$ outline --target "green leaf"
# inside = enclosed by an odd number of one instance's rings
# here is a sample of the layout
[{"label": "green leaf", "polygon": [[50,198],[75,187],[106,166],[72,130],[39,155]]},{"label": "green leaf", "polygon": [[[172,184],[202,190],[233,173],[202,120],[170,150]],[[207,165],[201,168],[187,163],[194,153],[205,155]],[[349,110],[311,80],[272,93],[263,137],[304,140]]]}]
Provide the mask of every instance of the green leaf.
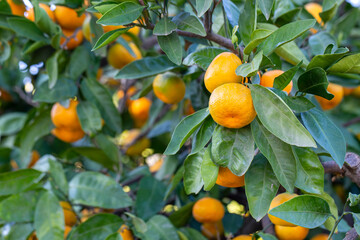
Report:
[{"label": "green leaf", "polygon": [[108,32],[102,35],[97,41],[93,47],[92,50],[93,51],[97,50],[105,46],[114,41],[121,35],[129,30],[131,28],[123,28],[119,29],[116,29]]},{"label": "green leaf", "polygon": [[121,186],[113,179],[100,173],[96,172],[83,172],[78,174],[70,181],[69,186],[69,197],[72,202],[76,204],[82,204],[90,206],[106,208],[110,209],[113,208],[121,208],[128,207],[132,205],[132,201],[130,197],[124,192]]},{"label": "green leaf", "polygon": [[156,23],[156,24],[153,31],[153,35],[160,36],[165,36],[169,35],[175,31],[177,27],[175,23],[170,20],[166,17],[165,17],[161,19],[160,19],[158,23]]},{"label": "green leaf", "polygon": [[49,239],[58,240],[64,240],[64,225],[65,223],[63,210],[58,200],[55,195],[50,192],[44,192],[37,203],[35,213],[34,227],[36,231],[36,235],[39,240],[45,240]]},{"label": "green leaf", "polygon": [[219,168],[217,165],[215,165],[211,158],[211,150],[210,145],[205,151],[204,153],[203,160],[201,164],[201,174],[204,184],[204,190],[206,191],[210,191],[215,184],[217,179]]},{"label": "green leaf", "polygon": [[268,159],[277,178],[281,184],[288,192],[292,192],[295,184],[296,178],[296,160],[291,148],[291,146],[285,143],[269,132],[261,123],[258,118],[254,118],[256,119],[251,123],[251,128],[254,139],[257,146],[262,154]]},{"label": "green leaf", "polygon": [[[312,53],[315,55],[323,54],[327,47],[331,44],[334,46],[336,46],[337,45],[336,40],[334,37],[334,36],[327,32],[322,31],[309,37],[309,45]],[[316,58],[317,56],[313,57]]]},{"label": "green leaf", "polygon": [[277,179],[271,166],[267,160],[265,159],[263,155],[257,155],[254,159],[249,169],[245,175],[245,189],[247,200],[249,204],[249,209],[252,216],[256,221],[260,221],[267,213],[269,209],[271,201],[275,197],[278,190],[280,184]]},{"label": "green leaf", "polygon": [[116,233],[111,234],[108,236],[107,236],[105,240],[123,240],[119,232],[114,232]]},{"label": "green leaf", "polygon": [[0,52],[0,63],[2,64],[7,60],[10,58],[11,54],[11,48],[10,44],[6,41],[4,41],[0,40],[0,43],[2,48]]},{"label": "green leaf", "polygon": [[293,22],[292,22],[285,25],[281,27],[275,31],[259,46],[259,50],[263,50],[265,56],[266,55],[267,56],[271,54],[276,48],[281,46],[295,39],[301,35],[312,27],[313,27],[316,21],[314,20],[301,20]]},{"label": "green leaf", "polygon": [[184,166],[182,165],[177,171],[167,188],[166,193],[164,199],[164,200],[168,198],[172,191],[175,189],[182,179],[184,174],[185,170]]},{"label": "green leaf", "polygon": [[77,79],[86,71],[90,64],[90,60],[91,58],[90,54],[88,50],[85,46],[81,45],[81,46],[75,48],[71,55],[69,64],[68,65],[69,69],[69,73],[72,79]]},{"label": "green leaf", "polygon": [[259,118],[262,123],[270,132],[283,141],[292,145],[303,147],[317,147],[315,142],[310,134],[299,121],[291,110],[278,96],[268,89],[262,86],[261,85],[249,85],[255,109]]},{"label": "green leaf", "polygon": [[49,85],[49,89],[52,89],[55,85],[57,81],[58,77],[58,60],[63,51],[62,49],[58,50],[51,56],[51,57],[47,59],[46,64],[46,70],[48,74],[49,78],[48,85]]},{"label": "green leaf", "polygon": [[97,22],[98,24],[111,25],[116,25],[116,26],[128,24],[132,23],[134,21],[139,18],[142,12],[145,7],[138,4],[137,3],[128,1],[129,2],[123,2],[113,7],[107,11],[103,15]]},{"label": "green leaf", "polygon": [[338,8],[343,1],[344,0],[324,0],[323,4],[323,10],[320,14],[320,16],[324,23],[328,22],[330,20],[334,17],[336,13]]},{"label": "green leaf", "polygon": [[250,165],[253,158],[254,152],[254,140],[252,136],[250,127],[249,126],[237,129],[231,129],[223,127],[219,125],[215,128],[213,136],[212,141],[211,153],[213,161],[218,165],[223,167],[227,167],[233,173],[238,176],[242,176],[246,172]]},{"label": "green leaf", "polygon": [[1,173],[0,176],[0,185],[2,186],[0,189],[0,196],[4,196],[14,194],[16,194],[31,188],[33,186],[37,184],[42,179],[43,175],[41,172],[31,169],[22,169],[24,170],[20,170],[12,172]]},{"label": "green leaf", "polygon": [[202,36],[206,36],[206,32],[202,22],[201,23],[200,19],[195,16],[191,15],[187,12],[181,12],[172,19],[172,20],[176,25],[178,29],[184,31],[189,32]]},{"label": "green leaf", "polygon": [[208,239],[206,238],[198,231],[192,228],[188,227],[184,227],[179,229],[181,233],[182,233],[188,238],[186,239],[197,240],[204,240]]},{"label": "green leaf", "polygon": [[177,65],[176,65],[170,61],[169,60],[167,56],[158,56],[156,57],[146,57],[132,62],[121,69],[116,76],[116,79],[134,79],[146,77],[154,75],[168,71],[173,69],[177,67]]},{"label": "green leaf", "polygon": [[[27,237],[34,231],[33,224],[31,223],[17,223],[13,225],[12,225],[10,230],[8,234],[6,239],[9,240],[27,240]],[[1,5],[1,1],[0,3]]]},{"label": "green leaf", "polygon": [[113,170],[116,169],[116,163],[112,161],[112,159],[107,156],[107,153],[100,149],[92,147],[77,147],[69,149],[95,162],[100,164],[106,168],[109,169]]},{"label": "green leaf", "polygon": [[343,49],[345,50],[338,53],[331,54],[327,54],[319,55],[313,57],[308,66],[307,69],[308,70],[318,67],[319,67],[325,70],[329,67],[334,63],[344,56],[349,50],[346,48]]},{"label": "green leaf", "polygon": [[102,126],[102,121],[101,116],[99,111],[92,103],[88,102],[84,101],[86,102],[80,102],[77,106],[76,110],[81,124],[81,127],[84,131],[85,132],[89,134],[93,134],[100,130]]},{"label": "green leaf", "polygon": [[58,32],[60,32],[60,27],[55,23],[51,20],[49,16],[44,9],[43,9],[38,5],[38,1],[34,1],[32,2],[33,6],[35,21],[36,25],[44,32],[50,35],[50,36],[55,34]]},{"label": "green leaf", "polygon": [[302,64],[302,61],[295,66],[286,71],[279,76],[275,78],[273,86],[278,89],[283,90],[292,80],[298,70]]},{"label": "green leaf", "polygon": [[200,110],[193,114],[184,118],[176,127],[173,133],[170,141],[164,153],[166,155],[173,155],[177,153],[185,142],[192,134],[204,121],[209,115],[209,111],[207,107],[206,109],[204,109]]},{"label": "green leaf", "polygon": [[333,73],[351,73],[360,74],[360,53],[356,54],[354,54],[347,56],[343,58],[339,61],[333,65],[328,69],[328,72]]},{"label": "green leaf", "polygon": [[314,108],[306,112],[301,113],[301,117],[304,124],[309,131],[320,146],[324,148],[332,157],[339,166],[340,168],[343,166],[346,152],[346,144],[345,139],[342,133],[338,127],[326,116],[324,112]]},{"label": "green leaf", "polygon": [[253,33],[256,28],[257,18],[257,1],[255,0],[246,0],[243,8],[240,14],[241,16],[238,23],[239,27],[239,31],[241,39],[244,43],[246,45],[250,42],[251,38],[251,34]]},{"label": "green leaf", "polygon": [[64,170],[61,163],[56,161],[56,159],[52,159],[50,158],[48,159],[49,167],[49,174],[51,177],[51,182],[53,186],[54,184],[54,189],[58,189],[62,191],[60,192],[67,195],[68,193],[68,183],[65,174]]},{"label": "green leaf", "polygon": [[174,226],[178,228],[183,226],[187,225],[187,224],[192,216],[192,209],[195,202],[190,202],[176,211],[173,212],[169,217],[169,219]]},{"label": "green leaf", "polygon": [[104,150],[103,151],[107,156],[114,164],[118,165],[120,161],[120,155],[118,147],[110,136],[103,134],[99,134],[95,136],[95,140],[100,149]]},{"label": "green leaf", "polygon": [[264,29],[256,29],[251,35],[251,40],[246,46],[244,50],[244,54],[248,55],[260,44],[272,33],[274,32],[274,30]]},{"label": "green leaf", "polygon": [[42,191],[29,191],[25,192],[21,192],[13,195],[5,199],[0,202],[0,215],[2,220],[9,222],[30,222],[34,220],[34,216],[36,205],[39,199],[39,197],[42,193]]},{"label": "green leaf", "polygon": [[179,240],[178,234],[177,233],[174,227],[171,223],[165,216],[159,215],[154,215],[147,223],[148,227],[148,231],[145,233],[146,239],[150,240],[154,239],[161,240],[166,240],[170,239],[175,240]]},{"label": "green leaf", "polygon": [[296,161],[296,171],[297,169],[295,186],[300,189],[308,193],[321,194],[324,190],[324,169],[317,155],[314,151],[309,148],[301,148],[292,146],[292,148]]},{"label": "green leaf", "polygon": [[93,103],[97,107],[100,112],[102,117],[107,125],[114,131],[120,133],[122,130],[121,125],[122,127],[122,122],[120,114],[114,105],[112,98],[110,94],[106,88],[100,83],[94,79],[87,79],[82,80],[81,86],[81,90],[87,100]]},{"label": "green leaf", "polygon": [[360,213],[352,213],[354,220],[355,224],[354,222],[354,227],[358,235],[360,235]]},{"label": "green leaf", "polygon": [[192,149],[191,153],[195,153],[203,149],[204,149],[205,145],[209,142],[213,134],[215,128],[217,124],[213,121],[211,117],[209,117],[205,119],[201,126],[196,132],[192,142]]},{"label": "green leaf", "polygon": [[197,16],[200,17],[210,8],[213,1],[211,0],[196,0],[196,2],[195,7],[197,12]]},{"label": "green leaf", "polygon": [[166,36],[157,36],[157,38],[159,45],[164,52],[171,61],[179,66],[182,62],[182,51],[183,51],[179,36],[176,32],[174,32]]},{"label": "green leaf", "polygon": [[291,199],[276,207],[271,210],[269,214],[273,215],[293,224],[307,228],[315,228],[323,224],[331,215],[330,209],[328,203],[322,198],[309,195],[302,195]]},{"label": "green leaf", "polygon": [[358,194],[354,194],[350,192],[348,197],[349,201],[349,205],[350,207],[354,207],[360,204],[360,195]]},{"label": "green leaf", "polygon": [[276,92],[277,95],[281,97],[288,106],[294,111],[298,113],[307,111],[315,107],[315,105],[308,99],[306,97],[300,96],[294,97],[296,96],[288,96],[285,92],[281,91],[282,92]]},{"label": "green leaf", "polygon": [[101,213],[93,216],[86,221],[82,223],[72,231],[70,236],[67,238],[70,240],[95,240],[104,239],[111,234],[117,231],[121,226],[125,222],[121,218],[113,214]]},{"label": "green leaf", "polygon": [[151,218],[155,214],[161,210],[164,206],[165,202],[162,201],[165,195],[166,187],[163,183],[151,176],[148,176],[141,179],[138,190],[136,198],[135,207],[136,215],[142,219],[147,220]]},{"label": "green leaf", "polygon": [[309,70],[304,73],[298,78],[298,83],[297,81],[299,91],[301,92],[314,94],[322,97],[326,99],[331,100],[334,96],[334,95],[328,92],[327,89],[329,83],[327,78],[326,73],[322,68],[317,67]]},{"label": "green leaf", "polygon": [[268,20],[269,20],[270,15],[273,7],[274,1],[275,0],[259,0],[258,3],[259,3],[259,7],[261,11],[264,15],[267,21]]},{"label": "green leaf", "polygon": [[226,51],[225,49],[213,47],[205,47],[190,54],[183,60],[183,64],[187,66],[191,66],[196,64],[204,70],[206,70],[211,63],[214,58],[221,53]]},{"label": "green leaf", "polygon": [[9,113],[3,114],[0,118],[0,136],[2,136],[11,135],[16,133],[22,129],[25,123],[26,119],[26,114],[21,112],[11,112],[13,113]]},{"label": "green leaf", "polygon": [[188,155],[189,156],[185,159],[184,166],[185,169],[184,174],[184,185],[185,191],[188,195],[192,193],[198,194],[204,184],[202,177],[201,170],[202,172],[202,163],[204,158],[205,150],[204,150],[197,153]]},{"label": "green leaf", "polygon": [[303,61],[303,63],[300,67],[305,68],[308,64],[309,62],[307,58],[302,51],[296,44],[296,43],[292,41],[279,47],[275,49],[275,53],[286,61],[293,65],[297,65],[300,61]]},{"label": "green leaf", "polygon": [[321,198],[327,202],[330,208],[330,210],[331,214],[336,218],[335,220],[332,216],[325,221],[324,226],[324,227],[330,231],[334,228],[336,220],[337,219],[338,219],[338,209],[336,204],[334,200],[328,193],[324,192],[320,193],[322,194],[313,194],[313,195]]},{"label": "green leaf", "polygon": [[264,52],[260,51],[254,57],[250,63],[244,63],[237,67],[236,71],[236,75],[244,77],[248,77],[256,75],[259,70],[259,68],[263,58],[263,53]]},{"label": "green leaf", "polygon": [[43,32],[37,27],[35,23],[25,18],[12,17],[8,17],[7,20],[12,30],[16,32],[19,35],[30,39],[34,41],[36,41],[50,43],[49,39],[45,37]]},{"label": "green leaf", "polygon": [[146,232],[148,228],[147,227],[146,223],[140,218],[128,212],[124,213],[131,218],[131,222],[137,232],[144,233]]},{"label": "green leaf", "polygon": [[38,102],[53,103],[68,100],[66,99],[72,98],[77,95],[77,93],[78,89],[74,80],[67,78],[63,76],[60,76],[56,82],[55,86],[51,89],[49,88],[49,84],[46,82],[42,82],[36,89],[33,99],[34,101]]}]

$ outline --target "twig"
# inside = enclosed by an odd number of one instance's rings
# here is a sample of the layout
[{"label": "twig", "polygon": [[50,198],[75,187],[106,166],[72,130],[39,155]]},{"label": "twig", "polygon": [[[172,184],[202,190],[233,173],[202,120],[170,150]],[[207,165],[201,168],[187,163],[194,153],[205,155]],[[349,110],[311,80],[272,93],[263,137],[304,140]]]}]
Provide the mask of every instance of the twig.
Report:
[{"label": "twig", "polygon": [[66,45],[68,44],[71,39],[73,39],[77,40],[77,37],[76,36],[78,32],[83,28],[80,27],[78,28],[74,31],[72,35],[68,36],[63,35],[65,36],[65,41],[61,44],[61,48],[64,49],[66,49]]},{"label": "twig", "polygon": [[357,117],[343,124],[344,127],[348,127],[349,126],[360,122],[360,117]]},{"label": "twig", "polygon": [[34,107],[38,107],[40,105],[37,103],[33,102],[32,98],[24,92],[21,88],[16,86],[13,90],[19,95],[19,97],[23,100],[28,104]]},{"label": "twig", "polygon": [[261,223],[263,228],[263,232],[266,233],[273,235],[275,235],[275,232],[274,227],[269,218],[267,214],[266,216],[262,218]]}]

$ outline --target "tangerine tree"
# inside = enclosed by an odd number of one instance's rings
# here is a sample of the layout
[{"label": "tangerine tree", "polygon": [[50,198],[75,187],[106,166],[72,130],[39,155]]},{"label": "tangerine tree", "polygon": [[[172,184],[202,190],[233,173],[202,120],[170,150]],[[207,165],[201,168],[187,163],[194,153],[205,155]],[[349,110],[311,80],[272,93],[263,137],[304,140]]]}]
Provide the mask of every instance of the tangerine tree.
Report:
[{"label": "tangerine tree", "polygon": [[360,106],[360,13],[357,1],[327,0],[312,3],[305,0],[150,0],[116,0],[100,1],[64,0],[44,1],[0,0],[0,238],[11,240],[95,240],[142,239],[149,240],[260,239],[265,240],[342,239],[355,240],[360,233]]}]

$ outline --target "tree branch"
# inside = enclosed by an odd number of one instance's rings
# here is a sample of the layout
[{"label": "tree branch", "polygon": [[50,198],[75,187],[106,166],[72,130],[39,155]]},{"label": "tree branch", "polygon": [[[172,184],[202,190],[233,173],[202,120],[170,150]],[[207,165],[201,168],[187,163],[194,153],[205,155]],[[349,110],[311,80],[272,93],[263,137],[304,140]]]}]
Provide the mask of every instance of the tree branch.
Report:
[{"label": "tree branch", "polygon": [[341,174],[346,176],[351,179],[353,183],[360,187],[360,156],[354,153],[350,152],[348,152],[345,157],[345,162],[342,168],[339,167],[335,161],[333,161],[323,162],[322,164],[325,170],[325,173]]},{"label": "tree branch", "polygon": [[345,237],[344,240],[356,240],[358,237],[358,235],[355,229],[353,228],[347,232]]},{"label": "tree branch", "polygon": [[360,122],[360,117],[355,117],[357,118],[352,119],[349,121],[343,124],[344,127],[348,127],[349,126]]},{"label": "tree branch", "polygon": [[33,101],[31,97],[24,92],[21,88],[16,86],[13,90],[18,94],[21,99],[25,101],[28,105],[35,107],[38,107],[39,105],[39,104]]}]

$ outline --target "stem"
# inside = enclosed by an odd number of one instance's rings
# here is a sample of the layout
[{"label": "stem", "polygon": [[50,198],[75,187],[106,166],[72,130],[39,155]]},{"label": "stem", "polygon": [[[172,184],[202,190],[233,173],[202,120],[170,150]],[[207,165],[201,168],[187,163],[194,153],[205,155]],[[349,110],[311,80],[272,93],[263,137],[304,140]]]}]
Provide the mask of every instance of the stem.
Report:
[{"label": "stem", "polygon": [[328,240],[331,240],[331,238],[335,232],[336,229],[338,225],[342,219],[346,214],[344,213],[346,213],[345,210],[348,204],[349,200],[348,198],[344,206],[342,215],[337,219],[333,228],[331,232],[328,237]]}]

